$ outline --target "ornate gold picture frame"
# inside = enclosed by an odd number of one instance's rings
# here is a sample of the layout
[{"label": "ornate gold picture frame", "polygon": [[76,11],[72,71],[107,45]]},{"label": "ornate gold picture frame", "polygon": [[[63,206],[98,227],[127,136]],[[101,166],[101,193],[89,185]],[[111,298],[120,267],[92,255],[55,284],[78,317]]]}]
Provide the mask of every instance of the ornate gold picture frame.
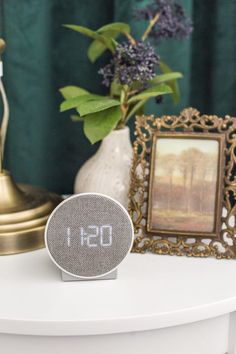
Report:
[{"label": "ornate gold picture frame", "polygon": [[139,116],[136,120],[136,125],[133,162],[131,170],[131,182],[129,211],[134,224],[135,237],[133,252],[142,253],[149,251],[159,254],[182,255],[201,257],[215,256],[217,258],[236,258],[236,119],[228,116],[222,118],[215,116],[202,115],[195,109],[189,108],[182,111],[180,116],[164,116],[160,118],[154,118],[154,116]]}]

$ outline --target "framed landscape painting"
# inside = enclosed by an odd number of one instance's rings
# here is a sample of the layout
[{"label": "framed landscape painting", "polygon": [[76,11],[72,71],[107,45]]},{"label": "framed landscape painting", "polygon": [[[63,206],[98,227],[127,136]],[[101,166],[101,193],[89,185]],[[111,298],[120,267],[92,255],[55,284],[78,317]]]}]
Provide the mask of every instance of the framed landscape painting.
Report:
[{"label": "framed landscape painting", "polygon": [[129,212],[134,225],[135,238],[132,252],[143,253],[149,251],[157,254],[202,257],[212,256],[222,259],[236,258],[236,118],[228,116],[220,117],[213,115],[201,115],[199,111],[193,108],[183,109],[179,116],[169,115],[158,117],[144,115],[136,117],[135,136],[129,198]]},{"label": "framed landscape painting", "polygon": [[219,234],[220,228],[220,221],[221,215],[216,211],[221,210],[222,196],[222,169],[224,158],[224,149],[225,139],[224,135],[216,137],[214,134],[200,134],[188,133],[182,134],[164,133],[154,134],[153,140],[151,162],[152,167],[150,175],[148,212],[147,230],[150,232],[158,232],[171,235],[178,232],[184,235],[193,235],[197,236],[206,235],[210,237],[215,237]]}]

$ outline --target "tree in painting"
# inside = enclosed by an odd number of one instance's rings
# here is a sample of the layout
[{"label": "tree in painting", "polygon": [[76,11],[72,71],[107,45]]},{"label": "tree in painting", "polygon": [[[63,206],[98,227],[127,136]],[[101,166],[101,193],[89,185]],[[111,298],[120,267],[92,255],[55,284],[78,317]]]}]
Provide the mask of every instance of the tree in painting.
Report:
[{"label": "tree in painting", "polygon": [[213,232],[214,228],[215,214],[215,199],[217,183],[217,175],[219,147],[217,140],[190,139],[178,138],[174,139],[166,138],[157,139],[154,171],[153,175],[152,196],[151,223],[151,229],[196,232]]}]

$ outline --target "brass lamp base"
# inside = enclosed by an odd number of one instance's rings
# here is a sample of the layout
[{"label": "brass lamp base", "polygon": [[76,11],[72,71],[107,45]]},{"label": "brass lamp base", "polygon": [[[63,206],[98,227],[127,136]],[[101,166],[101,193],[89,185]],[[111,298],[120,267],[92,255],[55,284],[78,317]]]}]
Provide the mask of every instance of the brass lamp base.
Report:
[{"label": "brass lamp base", "polygon": [[17,185],[7,171],[0,172],[0,255],[6,255],[20,253],[30,251],[44,247],[44,229],[49,216],[53,210],[62,200],[57,194],[50,193],[45,190],[28,185]]}]

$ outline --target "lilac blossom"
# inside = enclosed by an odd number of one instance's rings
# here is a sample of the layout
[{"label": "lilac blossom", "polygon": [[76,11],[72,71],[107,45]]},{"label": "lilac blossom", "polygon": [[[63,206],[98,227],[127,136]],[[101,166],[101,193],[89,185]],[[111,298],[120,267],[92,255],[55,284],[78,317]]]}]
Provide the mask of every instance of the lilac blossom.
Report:
[{"label": "lilac blossom", "polygon": [[139,82],[145,86],[155,75],[155,70],[159,63],[159,56],[155,52],[154,48],[148,43],[138,42],[136,44],[132,44],[128,42],[125,42],[117,45],[115,53],[109,64],[99,70],[99,74],[103,75],[103,84],[108,87],[110,86],[112,82],[115,78],[119,84],[131,86],[135,82]]},{"label": "lilac blossom", "polygon": [[189,36],[193,29],[192,22],[190,18],[186,15],[184,10],[182,6],[173,0],[153,0],[150,5],[147,5],[146,7],[135,10],[135,17],[140,20],[145,20],[149,21],[154,18],[157,13],[160,14],[157,22],[151,31],[149,37],[158,42],[162,41],[162,40],[171,38],[178,39],[183,39]]}]

